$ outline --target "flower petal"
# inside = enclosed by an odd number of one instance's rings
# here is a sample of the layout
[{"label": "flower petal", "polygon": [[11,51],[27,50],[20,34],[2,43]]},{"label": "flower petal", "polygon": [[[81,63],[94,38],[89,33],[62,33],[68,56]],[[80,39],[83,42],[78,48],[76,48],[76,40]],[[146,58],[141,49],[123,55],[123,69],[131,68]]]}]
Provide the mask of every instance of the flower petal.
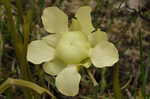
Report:
[{"label": "flower petal", "polygon": [[119,55],[117,50],[113,44],[107,41],[102,41],[104,42],[101,42],[97,45],[93,49],[91,53],[91,58],[92,62],[95,66],[96,67],[101,68],[109,66],[111,66],[119,60]]},{"label": "flower petal", "polygon": [[66,32],[68,31],[68,19],[67,15],[58,8],[56,7],[47,7],[49,8],[45,8],[42,16],[42,20],[45,30],[46,30],[51,33],[58,33],[63,32],[61,33]]},{"label": "flower petal", "polygon": [[94,46],[100,42],[103,41],[107,41],[108,39],[107,34],[99,29],[98,30],[91,34],[89,37],[91,44]]},{"label": "flower petal", "polygon": [[66,64],[65,64],[61,61],[57,59],[55,59],[53,60],[48,62],[44,64],[43,68],[45,72],[51,75],[56,75],[62,71],[66,66]]},{"label": "flower petal", "polygon": [[86,6],[82,7],[80,7],[77,12],[76,15],[77,19],[79,22],[81,26],[83,32],[87,34],[90,34],[94,29],[93,24],[92,26],[91,15],[90,14],[92,9],[90,8],[92,7]]},{"label": "flower petal", "polygon": [[87,39],[81,32],[77,31],[72,31],[74,32],[66,32],[61,38],[58,44],[57,43],[56,52],[56,57],[60,59],[66,63],[71,64],[77,64],[79,63],[86,58],[90,56],[89,55],[90,44]]},{"label": "flower petal", "polygon": [[47,45],[44,41],[40,40],[34,40],[36,41],[32,41],[28,46],[27,55],[27,60],[35,64],[41,64],[43,62],[49,61],[53,59],[54,57],[55,50],[51,47]]},{"label": "flower petal", "polygon": [[61,72],[57,75],[55,85],[56,83],[56,86],[61,93],[67,96],[74,96],[78,94],[79,89],[79,85],[81,77],[77,70],[77,67],[75,66],[69,66],[67,67]]},{"label": "flower petal", "polygon": [[75,19],[72,19],[72,22],[70,26],[70,30],[73,31],[81,31],[81,27],[79,21]]},{"label": "flower petal", "polygon": [[46,41],[46,43],[54,48],[55,48],[56,45],[58,41],[58,37],[59,38],[57,34],[50,34],[50,35],[43,37],[42,40]]}]

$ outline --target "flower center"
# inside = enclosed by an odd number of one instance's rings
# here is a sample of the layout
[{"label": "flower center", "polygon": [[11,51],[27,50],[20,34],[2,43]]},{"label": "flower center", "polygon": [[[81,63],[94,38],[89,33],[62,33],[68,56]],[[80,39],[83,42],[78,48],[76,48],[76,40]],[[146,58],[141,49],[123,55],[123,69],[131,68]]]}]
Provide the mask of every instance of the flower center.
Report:
[{"label": "flower center", "polygon": [[68,32],[64,33],[60,39],[60,41],[59,41],[57,46],[56,47],[56,56],[65,62],[65,63],[70,64],[75,64],[80,63],[83,59],[87,58],[89,54],[90,44],[84,34],[78,31],[74,31],[72,32]]}]

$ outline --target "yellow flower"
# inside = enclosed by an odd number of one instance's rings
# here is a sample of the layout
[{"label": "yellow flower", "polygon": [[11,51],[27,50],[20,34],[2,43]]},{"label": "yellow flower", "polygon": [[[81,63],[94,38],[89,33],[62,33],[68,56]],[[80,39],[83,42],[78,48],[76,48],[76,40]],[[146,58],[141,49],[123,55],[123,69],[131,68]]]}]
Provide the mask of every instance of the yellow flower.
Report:
[{"label": "yellow flower", "polygon": [[108,41],[107,34],[99,29],[96,31],[92,33],[95,29],[92,24],[91,19],[91,8],[88,6],[83,6],[85,7],[80,7],[75,15],[76,19],[72,19],[72,22],[70,26],[68,24],[68,19],[67,15],[56,7],[51,7],[45,8],[45,9],[42,16],[42,20],[45,30],[51,34],[39,40],[32,41],[28,46],[27,57],[28,61],[29,61],[35,64],[40,64],[44,62],[43,68],[46,73],[53,75],[57,75],[55,83],[58,90],[63,94],[69,96],[74,96],[78,94],[79,89],[79,85],[81,77],[79,73],[78,72],[78,68],[79,66],[83,66],[87,68],[92,64],[96,67],[99,68],[107,67],[111,66],[119,60],[119,57],[118,52],[114,45]]}]

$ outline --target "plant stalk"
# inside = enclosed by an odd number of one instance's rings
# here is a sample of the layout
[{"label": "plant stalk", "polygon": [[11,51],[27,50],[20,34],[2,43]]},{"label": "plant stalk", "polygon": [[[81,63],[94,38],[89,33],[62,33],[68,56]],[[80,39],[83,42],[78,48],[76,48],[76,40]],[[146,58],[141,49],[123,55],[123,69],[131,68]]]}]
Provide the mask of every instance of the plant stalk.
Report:
[{"label": "plant stalk", "polygon": [[106,75],[105,77],[106,71],[108,69],[104,68],[103,68],[101,72],[101,79],[100,84],[101,94],[103,94],[105,90],[106,86],[106,77],[105,79]]},{"label": "plant stalk", "polygon": [[113,86],[115,97],[115,99],[122,99],[121,91],[119,77],[119,64],[117,63],[113,68]]}]

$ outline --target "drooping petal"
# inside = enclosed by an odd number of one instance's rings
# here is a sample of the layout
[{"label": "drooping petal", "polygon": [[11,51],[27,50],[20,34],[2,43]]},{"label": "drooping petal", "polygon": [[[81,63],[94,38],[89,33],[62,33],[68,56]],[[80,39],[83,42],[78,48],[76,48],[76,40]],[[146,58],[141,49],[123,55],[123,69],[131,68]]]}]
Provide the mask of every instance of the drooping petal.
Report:
[{"label": "drooping petal", "polygon": [[92,63],[93,63],[95,67],[101,68],[109,66],[111,66],[119,60],[119,55],[117,50],[113,44],[107,41],[102,41],[104,42],[101,42],[95,46],[96,47],[92,49],[91,56]]},{"label": "drooping petal", "polygon": [[79,21],[76,19],[72,19],[72,22],[70,26],[70,30],[73,31],[81,31],[81,27]]},{"label": "drooping petal", "polygon": [[108,39],[107,34],[99,29],[98,30],[91,34],[89,36],[90,41],[93,46],[94,46],[100,42],[103,41],[107,41]]},{"label": "drooping petal", "polygon": [[47,42],[45,43],[48,43],[48,45],[52,46],[54,49],[57,43],[59,38],[57,34],[52,34],[47,36],[46,36],[41,39]]},{"label": "drooping petal", "polygon": [[66,66],[66,64],[61,61],[57,59],[55,59],[53,60],[48,62],[44,64],[43,68],[45,72],[51,75],[56,75],[62,71]]},{"label": "drooping petal", "polygon": [[83,32],[87,34],[90,34],[94,29],[93,24],[92,26],[91,14],[90,14],[92,9],[90,8],[92,7],[86,6],[82,7],[80,7],[77,12],[76,15],[77,19],[79,22],[81,26]]},{"label": "drooping petal", "polygon": [[58,33],[63,32],[61,33],[66,32],[68,31],[68,19],[67,15],[58,8],[56,7],[47,7],[49,8],[45,8],[43,12],[42,19],[43,24],[46,31],[50,33]]},{"label": "drooping petal", "polygon": [[56,84],[57,89],[63,94],[67,96],[74,96],[78,94],[79,89],[79,85],[81,77],[77,70],[76,66],[67,66],[64,70],[57,75],[55,84]]},{"label": "drooping petal", "polygon": [[27,60],[35,64],[41,64],[42,62],[46,62],[52,60],[54,57],[55,50],[46,43],[41,40],[34,40],[36,41],[32,41],[28,46],[27,55]]}]

